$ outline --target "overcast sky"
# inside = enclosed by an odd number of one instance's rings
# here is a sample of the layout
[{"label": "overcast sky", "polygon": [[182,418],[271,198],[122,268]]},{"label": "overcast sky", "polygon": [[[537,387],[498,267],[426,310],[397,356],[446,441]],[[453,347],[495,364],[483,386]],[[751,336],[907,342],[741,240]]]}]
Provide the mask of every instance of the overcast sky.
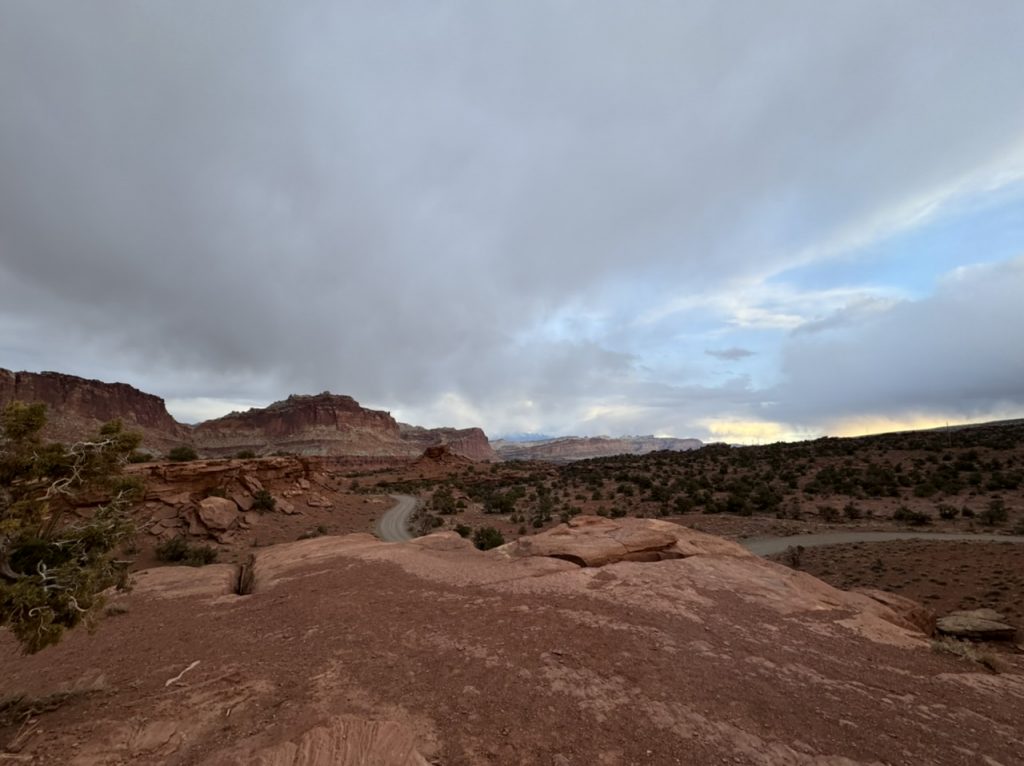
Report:
[{"label": "overcast sky", "polygon": [[421,425],[481,425],[490,433],[651,433],[748,442],[1024,415],[1024,3],[1019,0],[564,2],[139,2],[0,0],[0,368],[61,371],[131,384],[166,398],[173,415],[190,422],[302,393],[332,390]]}]

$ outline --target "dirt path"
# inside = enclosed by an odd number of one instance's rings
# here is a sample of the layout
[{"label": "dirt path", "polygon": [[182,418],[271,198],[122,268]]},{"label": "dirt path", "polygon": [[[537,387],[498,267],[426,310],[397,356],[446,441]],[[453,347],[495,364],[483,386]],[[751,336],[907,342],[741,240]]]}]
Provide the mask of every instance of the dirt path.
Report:
[{"label": "dirt path", "polygon": [[414,539],[409,530],[409,522],[416,507],[416,498],[408,495],[391,495],[397,503],[383,515],[377,524],[375,532],[380,539],[391,542],[399,542]]},{"label": "dirt path", "polygon": [[768,556],[781,553],[791,546],[812,547],[841,544],[906,540],[953,541],[974,541],[1024,543],[1024,536],[1018,536],[987,534],[966,534],[915,532],[883,532],[862,531],[858,532],[831,532],[764,538],[754,538],[737,541],[752,552],[762,556]]}]

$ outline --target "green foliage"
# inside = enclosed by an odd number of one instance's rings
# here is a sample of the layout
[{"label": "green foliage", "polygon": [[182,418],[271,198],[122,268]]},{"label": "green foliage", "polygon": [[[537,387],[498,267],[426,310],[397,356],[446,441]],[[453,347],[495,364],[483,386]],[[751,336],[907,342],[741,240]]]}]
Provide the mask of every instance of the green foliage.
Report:
[{"label": "green foliage", "polygon": [[979,519],[984,525],[992,526],[1005,523],[1008,518],[1008,513],[1005,502],[1002,498],[992,498],[989,502],[988,507],[979,514]]},{"label": "green foliage", "polygon": [[134,464],[144,463],[152,461],[153,457],[150,453],[134,450],[128,457],[128,462]]},{"label": "green foliage", "polygon": [[[104,425],[95,439],[69,446],[42,443],[40,433],[47,419],[44,404],[9,403],[0,416],[0,626],[7,626],[28,654],[58,642],[66,630],[95,620],[103,604],[102,592],[112,587],[127,588],[127,562],[116,559],[113,551],[133,534],[134,528],[128,513],[131,503],[141,495],[141,481],[120,476],[121,469],[140,442],[140,435],[125,432],[119,420]],[[68,513],[83,503],[78,500],[85,495],[111,498],[84,519]]]},{"label": "green foliage", "polygon": [[267,489],[260,489],[254,495],[252,509],[262,512],[265,511],[274,511],[276,508],[276,500]]},{"label": "green foliage", "polygon": [[472,527],[465,524],[458,524],[454,531],[458,533],[461,537],[465,538],[469,537],[472,533]]},{"label": "green foliage", "polygon": [[476,530],[473,536],[474,545],[481,550],[486,550],[494,548],[504,544],[505,540],[501,532],[492,527],[483,527]]},{"label": "green foliage", "polygon": [[182,445],[173,448],[168,452],[168,457],[171,461],[182,462],[192,461],[198,459],[198,455],[195,450],[195,449],[187,445]]},{"label": "green foliage", "polygon": [[242,450],[236,453],[235,457],[239,459],[253,459],[256,457],[256,453],[252,450]]},{"label": "green foliage", "polygon": [[157,546],[155,552],[158,560],[169,563],[179,563],[199,567],[215,562],[218,555],[217,551],[208,545],[190,545],[184,537],[174,537]]}]

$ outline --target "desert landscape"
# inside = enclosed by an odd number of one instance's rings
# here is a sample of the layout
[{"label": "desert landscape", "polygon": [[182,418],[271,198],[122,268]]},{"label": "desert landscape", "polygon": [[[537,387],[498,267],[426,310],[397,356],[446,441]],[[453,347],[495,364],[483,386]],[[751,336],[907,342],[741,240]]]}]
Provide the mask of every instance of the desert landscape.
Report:
[{"label": "desert landscape", "polygon": [[1024,0],[738,0],[362,3],[328,0],[116,3],[93,0],[0,1],[0,766],[1024,766],[1024,98]]},{"label": "desert landscape", "polygon": [[[142,488],[129,510],[135,530],[117,555],[131,561],[131,590],[109,593],[94,631],[78,630],[55,646],[25,657],[11,636],[0,636],[5,675],[0,686],[0,758],[13,763],[437,764],[538,763],[1018,763],[1023,742],[1024,652],[1020,646],[1024,503],[1021,485],[1024,427],[1020,423],[753,447],[716,445],[583,460],[508,460],[441,429],[414,458],[396,453],[403,431],[382,413],[365,414],[351,399],[324,394],[253,413],[232,457],[200,457],[227,449],[221,435],[209,446],[206,426],[162,428],[174,460],[136,448],[121,471]],[[66,436],[84,439],[99,417],[123,405],[124,387],[62,377],[62,398],[47,400]],[[814,544],[830,536],[922,533],[940,538]],[[124,420],[134,427],[169,422],[160,407],[124,407]],[[93,490],[76,497],[74,515],[85,519],[107,499]]]}]

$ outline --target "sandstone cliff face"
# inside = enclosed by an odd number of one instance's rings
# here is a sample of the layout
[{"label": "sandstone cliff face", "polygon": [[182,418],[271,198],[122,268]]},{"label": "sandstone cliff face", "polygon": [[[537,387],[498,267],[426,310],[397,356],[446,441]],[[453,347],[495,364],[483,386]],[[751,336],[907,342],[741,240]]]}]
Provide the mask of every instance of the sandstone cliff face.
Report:
[{"label": "sandstone cliff face", "polygon": [[34,373],[0,370],[0,407],[13,400],[45,403],[48,407],[47,438],[67,442],[91,437],[102,423],[119,417],[129,429],[143,433],[143,447],[158,453],[177,445],[190,444],[207,457],[230,456],[244,449],[264,455],[282,451],[303,455],[399,458],[417,458],[429,447],[447,446],[452,453],[476,461],[497,459],[485,434],[479,429],[426,429],[398,423],[389,413],[360,406],[352,397],[325,392],[317,395],[295,395],[266,407],[228,415],[192,427],[176,422],[167,411],[163,399],[122,383],[108,383],[52,372]]},{"label": "sandstone cliff face", "polygon": [[190,439],[190,429],[174,420],[166,410],[164,400],[123,383],[109,383],[53,372],[15,372],[0,368],[0,408],[12,401],[41,402],[47,405],[48,422],[44,434],[47,438],[67,442],[92,436],[101,424],[119,417],[128,429],[142,432],[145,446],[158,449],[186,442]]},{"label": "sandstone cliff face", "polygon": [[583,459],[629,454],[642,454],[663,450],[683,451],[701,448],[704,444],[698,439],[685,439],[644,436],[611,438],[602,437],[568,437],[532,442],[516,442],[496,441],[492,445],[500,458],[508,460],[538,460],[552,462],[570,462]]},{"label": "sandstone cliff face", "polygon": [[478,428],[455,429],[451,428],[440,428],[430,429],[400,424],[403,441],[414,446],[418,454],[424,453],[429,447],[446,446],[451,453],[465,457],[475,461],[485,461],[496,460],[497,456],[484,432]]},{"label": "sandstone cliff face", "polygon": [[426,429],[400,424],[387,412],[363,408],[352,397],[325,393],[309,396],[295,395],[262,409],[254,409],[198,424],[193,430],[196,447],[209,455],[229,455],[245,449],[264,454],[280,450],[306,455],[333,455],[418,457],[429,447],[447,445],[453,453],[475,460],[486,460],[495,458],[485,434],[479,429]]}]

